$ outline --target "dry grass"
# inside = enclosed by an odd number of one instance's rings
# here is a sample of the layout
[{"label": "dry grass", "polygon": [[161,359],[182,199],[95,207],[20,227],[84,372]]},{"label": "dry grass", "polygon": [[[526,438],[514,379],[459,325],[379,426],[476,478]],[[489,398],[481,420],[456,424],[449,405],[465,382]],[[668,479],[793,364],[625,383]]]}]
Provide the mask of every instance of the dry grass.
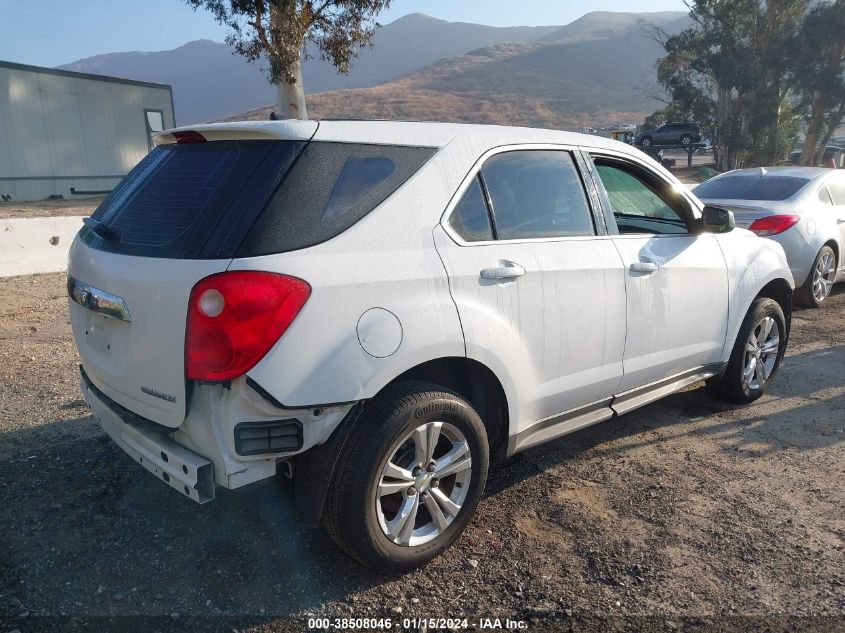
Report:
[{"label": "dry grass", "polygon": [[[609,122],[640,121],[655,107],[640,91],[619,81],[588,77],[580,66],[574,76],[571,68],[561,69],[562,65],[572,65],[565,55],[568,50],[556,45],[503,44],[441,62],[423,70],[374,87],[333,91],[308,95],[309,114],[315,119],[375,119],[435,121],[511,125],[558,129],[576,129],[582,126],[593,126]],[[267,120],[273,107],[267,106],[221,120]]]},{"label": "dry grass", "polygon": [[90,216],[103,199],[104,195],[99,197],[59,200],[36,201],[30,202],[16,202],[0,203],[0,219],[69,216]]}]

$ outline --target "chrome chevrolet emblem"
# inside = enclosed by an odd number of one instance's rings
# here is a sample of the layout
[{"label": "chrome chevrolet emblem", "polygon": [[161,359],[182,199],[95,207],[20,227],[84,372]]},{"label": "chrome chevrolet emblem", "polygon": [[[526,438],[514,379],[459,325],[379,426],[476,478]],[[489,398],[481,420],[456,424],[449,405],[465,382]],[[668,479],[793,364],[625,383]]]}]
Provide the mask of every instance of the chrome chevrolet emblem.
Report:
[{"label": "chrome chevrolet emblem", "polygon": [[72,300],[87,309],[107,317],[129,322],[131,318],[128,308],[123,298],[92,287],[69,276],[67,286],[69,295]]}]

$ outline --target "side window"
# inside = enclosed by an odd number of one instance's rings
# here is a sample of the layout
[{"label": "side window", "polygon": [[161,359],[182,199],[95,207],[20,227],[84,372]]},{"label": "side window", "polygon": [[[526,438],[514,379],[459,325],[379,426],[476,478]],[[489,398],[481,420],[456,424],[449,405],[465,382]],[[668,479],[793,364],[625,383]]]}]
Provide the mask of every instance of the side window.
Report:
[{"label": "side window", "polygon": [[282,180],[246,236],[238,251],[239,258],[298,250],[324,242],[339,235],[354,225],[384,202],[424,164],[435,152],[434,148],[312,141],[306,147]]},{"label": "side window", "polygon": [[489,193],[497,237],[502,240],[594,235],[595,232],[585,191],[571,154],[564,151],[539,151],[529,150],[503,153],[490,158],[482,167],[481,175]]},{"label": "side window", "polygon": [[833,204],[832,199],[827,187],[824,185],[822,185],[819,190],[818,193],[819,200],[824,204],[829,206]]},{"label": "side window", "polygon": [[396,171],[396,166],[392,159],[385,156],[351,156],[346,161],[335,183],[331,194],[322,214],[321,223],[325,226],[351,210],[362,200],[373,195]]},{"label": "side window", "polygon": [[449,218],[449,222],[452,228],[467,242],[486,241],[494,239],[487,205],[479,177],[476,177],[471,185],[466,191]]},{"label": "side window", "polygon": [[829,182],[827,186],[834,205],[845,206],[845,179],[839,178],[840,179]]},{"label": "side window", "polygon": [[656,186],[648,183],[632,169],[614,161],[605,161],[596,158],[595,165],[604,193],[603,197],[612,212],[620,234],[687,234],[688,230],[684,219],[657,190]]}]

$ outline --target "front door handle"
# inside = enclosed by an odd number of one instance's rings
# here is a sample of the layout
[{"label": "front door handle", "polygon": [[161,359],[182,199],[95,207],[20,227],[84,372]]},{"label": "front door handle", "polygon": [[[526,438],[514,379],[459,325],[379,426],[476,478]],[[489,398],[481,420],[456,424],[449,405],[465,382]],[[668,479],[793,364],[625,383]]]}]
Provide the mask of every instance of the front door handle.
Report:
[{"label": "front door handle", "polygon": [[501,280],[512,279],[524,276],[526,272],[524,268],[518,264],[508,261],[502,261],[498,266],[482,269],[480,275],[482,279],[491,280]]},{"label": "front door handle", "polygon": [[637,273],[645,273],[649,274],[658,271],[658,266],[655,262],[642,261],[638,261],[640,262],[635,262],[630,265],[630,271]]},{"label": "front door handle", "polygon": [[845,224],[845,218],[840,218],[837,220],[837,224]]}]

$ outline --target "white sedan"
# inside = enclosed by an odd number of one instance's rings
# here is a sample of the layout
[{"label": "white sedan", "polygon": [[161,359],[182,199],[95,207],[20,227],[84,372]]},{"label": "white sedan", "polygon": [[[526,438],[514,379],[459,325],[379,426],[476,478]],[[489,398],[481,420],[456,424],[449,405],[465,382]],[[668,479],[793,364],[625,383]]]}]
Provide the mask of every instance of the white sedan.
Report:
[{"label": "white sedan", "polygon": [[704,182],[695,189],[696,195],[706,203],[734,211],[737,225],[779,242],[783,247],[798,289],[795,297],[806,306],[819,307],[830,294],[833,284],[845,280],[845,260],[842,256],[845,245],[845,170],[808,167],[769,167],[731,171]]}]

